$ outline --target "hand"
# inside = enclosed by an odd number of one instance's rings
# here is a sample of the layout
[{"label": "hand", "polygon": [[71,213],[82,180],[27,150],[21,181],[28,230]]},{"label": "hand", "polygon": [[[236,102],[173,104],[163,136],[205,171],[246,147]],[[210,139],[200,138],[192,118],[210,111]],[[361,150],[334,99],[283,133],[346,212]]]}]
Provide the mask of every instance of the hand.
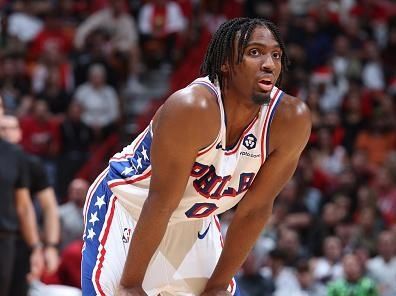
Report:
[{"label": "hand", "polygon": [[46,267],[46,272],[48,272],[50,274],[54,273],[58,268],[59,264],[59,256],[57,248],[53,247],[54,246],[49,246],[44,249],[44,256]]},{"label": "hand", "polygon": [[117,296],[148,296],[143,289],[144,288],[138,287],[126,288],[122,286],[120,286],[118,292]]},{"label": "hand", "polygon": [[36,280],[38,280],[42,274],[44,269],[44,258],[42,248],[34,248],[30,256],[30,271],[28,275],[27,276],[27,280],[30,282]]},{"label": "hand", "polygon": [[204,291],[201,295],[202,296],[232,296],[232,293],[229,292],[224,290],[215,289],[215,290]]}]

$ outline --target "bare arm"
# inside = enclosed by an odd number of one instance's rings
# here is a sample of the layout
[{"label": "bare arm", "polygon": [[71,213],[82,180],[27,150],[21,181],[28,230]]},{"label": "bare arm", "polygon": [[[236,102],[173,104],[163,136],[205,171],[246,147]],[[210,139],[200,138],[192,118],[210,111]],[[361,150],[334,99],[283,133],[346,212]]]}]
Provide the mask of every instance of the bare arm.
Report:
[{"label": "bare arm", "polygon": [[311,122],[310,113],[303,103],[294,99],[288,98],[286,103],[282,102],[278,110],[271,128],[271,133],[270,144],[272,148],[270,155],[260,170],[250,189],[239,204],[234,217],[228,229],[223,251],[216,267],[212,275],[207,284],[204,295],[213,295],[214,291],[224,291],[227,287],[233,276],[235,275],[250,251],[271,215],[274,199],[294,173],[301,153],[307,143],[310,132]]},{"label": "bare arm", "polygon": [[26,188],[20,188],[15,190],[15,194],[16,208],[17,213],[20,224],[20,228],[23,236],[28,246],[32,247],[32,253],[30,257],[30,272],[28,276],[29,280],[38,279],[42,273],[44,264],[42,255],[41,246],[38,230],[35,213],[28,189]]},{"label": "bare arm", "polygon": [[44,235],[46,244],[51,245],[56,245],[59,243],[60,233],[60,227],[58,207],[54,191],[51,187],[45,189],[38,192],[37,195],[40,205],[43,211],[44,219]]},{"label": "bare arm", "polygon": [[185,188],[198,151],[212,142],[217,134],[219,126],[219,116],[215,116],[218,109],[215,99],[211,100],[201,98],[209,94],[192,94],[190,90],[183,90],[171,96],[154,119],[153,130],[153,140],[151,148],[151,159],[152,173],[149,194],[143,208],[132,238],[131,244],[125,265],[121,280],[121,287],[125,289],[136,287],[141,287],[148,264],[164,235],[170,218],[174,210],[178,206]]},{"label": "bare arm", "polygon": [[20,223],[20,227],[23,237],[28,245],[32,247],[36,245],[40,242],[35,212],[31,200],[29,192],[27,188],[21,188],[15,190],[16,209],[18,217]]},{"label": "bare arm", "polygon": [[37,193],[37,197],[42,208],[44,216],[44,234],[45,242],[44,255],[46,263],[46,268],[49,273],[55,272],[58,267],[59,263],[59,258],[57,246],[59,242],[60,234],[60,223],[59,216],[58,207],[54,191],[51,187],[47,187]]}]

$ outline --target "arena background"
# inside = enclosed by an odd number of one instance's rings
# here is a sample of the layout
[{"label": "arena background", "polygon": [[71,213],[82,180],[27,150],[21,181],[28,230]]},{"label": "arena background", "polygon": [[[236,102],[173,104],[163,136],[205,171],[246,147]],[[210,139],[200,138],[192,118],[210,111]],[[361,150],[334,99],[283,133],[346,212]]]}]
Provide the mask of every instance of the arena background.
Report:
[{"label": "arena background", "polygon": [[[277,198],[272,218],[237,277],[246,295],[315,295],[396,295],[396,2],[391,0],[173,0],[132,1],[112,0],[57,0],[13,1],[2,0],[0,4],[0,91],[7,113],[17,115],[24,135],[21,144],[27,152],[37,155],[45,166],[60,207],[73,207],[79,214],[86,187],[67,191],[73,179],[83,179],[89,182],[104,168],[109,157],[134,138],[147,124],[155,111],[170,93],[185,86],[199,75],[199,67],[211,35],[224,20],[240,16],[264,17],[273,21],[279,26],[291,63],[282,86],[285,91],[304,100],[312,111],[313,128],[311,137],[294,176]],[[67,211],[62,210],[61,264],[57,273],[44,275],[40,282],[33,282],[36,292],[43,284],[59,284],[80,287],[79,279],[82,220],[74,220],[73,235],[67,228]],[[230,211],[221,217],[224,233],[232,215]]]}]

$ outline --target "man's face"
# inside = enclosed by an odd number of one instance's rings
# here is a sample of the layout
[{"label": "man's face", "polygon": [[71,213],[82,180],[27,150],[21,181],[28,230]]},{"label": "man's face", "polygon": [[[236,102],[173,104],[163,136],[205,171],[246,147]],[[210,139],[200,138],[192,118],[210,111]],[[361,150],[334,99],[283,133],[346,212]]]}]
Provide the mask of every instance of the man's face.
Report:
[{"label": "man's face", "polygon": [[2,115],[4,116],[0,116],[0,137],[5,140],[11,143],[15,144],[19,143],[22,137],[22,133],[20,128],[19,123],[16,117],[7,115]]},{"label": "man's face", "polygon": [[362,268],[358,260],[357,256],[353,255],[346,255],[343,260],[343,265],[345,276],[348,281],[355,282],[361,277],[362,273]]},{"label": "man's face", "polygon": [[229,82],[229,87],[235,90],[243,97],[249,97],[256,104],[261,105],[269,100],[271,91],[279,77],[281,70],[281,60],[282,52],[279,44],[274,37],[271,31],[265,27],[259,26],[254,29],[250,39],[244,51],[242,61],[240,64],[234,65],[234,71],[231,79]]}]

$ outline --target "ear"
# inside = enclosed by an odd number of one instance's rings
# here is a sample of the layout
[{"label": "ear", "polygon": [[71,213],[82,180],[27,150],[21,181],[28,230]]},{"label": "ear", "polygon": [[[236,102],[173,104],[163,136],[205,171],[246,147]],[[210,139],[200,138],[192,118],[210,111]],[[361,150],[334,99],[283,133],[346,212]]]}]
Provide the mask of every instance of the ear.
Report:
[{"label": "ear", "polygon": [[226,63],[222,65],[220,69],[221,69],[221,72],[226,73],[228,73],[230,70],[229,64],[227,63]]}]

